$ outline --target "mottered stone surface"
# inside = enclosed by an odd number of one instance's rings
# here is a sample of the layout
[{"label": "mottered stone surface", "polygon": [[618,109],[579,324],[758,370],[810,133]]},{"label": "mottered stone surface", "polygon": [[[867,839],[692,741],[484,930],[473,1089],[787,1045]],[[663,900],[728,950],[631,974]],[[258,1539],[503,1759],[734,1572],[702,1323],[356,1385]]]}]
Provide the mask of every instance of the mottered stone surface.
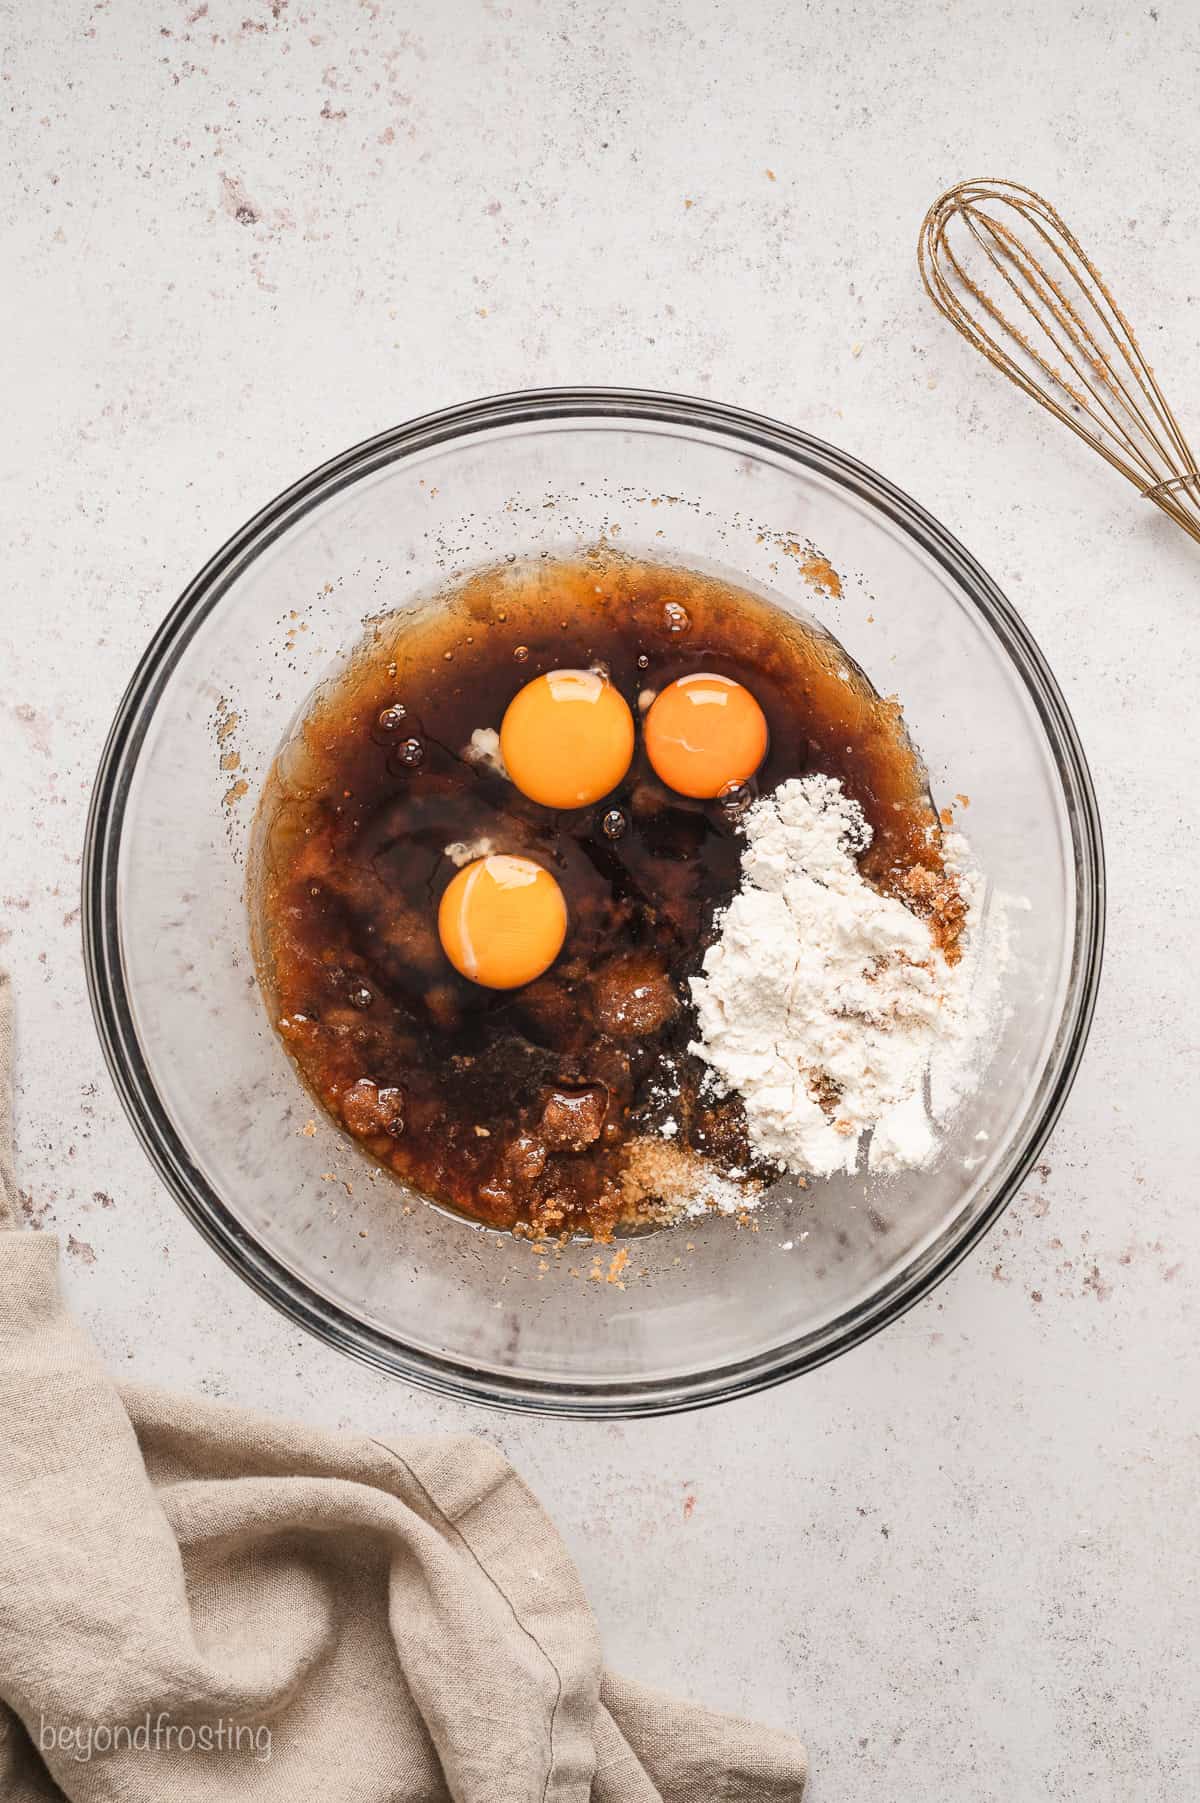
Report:
[{"label": "mottered stone surface", "polygon": [[[613,1664],[635,1676],[802,1732],[813,1754],[812,1803],[917,1797],[940,1803],[1186,1797],[1200,1784],[1196,1514],[1200,1214],[1197,1210],[1196,672],[1200,665],[1200,552],[985,367],[928,308],[914,273],[915,234],[927,203],[967,174],[1022,177],[1058,201],[1120,293],[1178,407],[1200,435],[1200,194],[1195,183],[1200,23],[1187,5],[838,4],[419,0],[403,7],[352,0],[46,0],[2,9],[4,586],[0,594],[0,957],[14,974],[19,1010],[18,1158],[29,1223],[60,1234],[70,1295],[116,1369],[337,1426],[482,1432],[505,1448],[561,1524],[593,1595]],[[84,811],[106,727],[136,658],[184,581],[247,514],[327,454],[408,416],[482,393],[558,382],[619,383],[698,392],[795,421],[892,475],[965,540],[1021,610],[1058,674],[1091,758],[1107,830],[1111,888],[1106,975],[1088,1057],[1043,1161],[1000,1227],[942,1287],[886,1334],[805,1380],[750,1401],[664,1422],[601,1426],[507,1419],[415,1393],[344,1361],[270,1312],[209,1252],[154,1178],[113,1097],[91,1025],[80,957],[78,884]]]}]

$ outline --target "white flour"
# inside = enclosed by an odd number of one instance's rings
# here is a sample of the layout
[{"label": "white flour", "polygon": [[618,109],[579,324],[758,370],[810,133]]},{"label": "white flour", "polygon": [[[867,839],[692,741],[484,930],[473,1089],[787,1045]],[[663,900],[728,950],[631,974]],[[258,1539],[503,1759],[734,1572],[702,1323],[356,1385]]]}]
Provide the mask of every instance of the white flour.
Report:
[{"label": "white flour", "polygon": [[491,838],[484,836],[472,841],[457,841],[447,844],[444,848],[444,856],[459,869],[474,861],[492,854],[496,848]]},{"label": "white flour", "polygon": [[461,754],[466,761],[483,765],[490,768],[498,775],[507,780],[509,775],[500,750],[500,739],[498,731],[493,728],[477,728],[472,731],[470,741]]},{"label": "white flour", "polygon": [[868,1165],[881,1172],[918,1167],[932,1158],[936,1134],[925,1104],[927,1074],[935,1063],[947,1107],[961,1094],[980,1023],[971,991],[982,885],[962,867],[967,847],[957,836],[947,847],[969,906],[965,939],[969,954],[951,968],[934,942],[928,925],[896,899],[878,894],[860,875],[855,859],[872,837],[861,809],[833,778],[816,776],[791,780],[749,808],[740,889],[719,921],[720,936],[691,985],[701,1034],[691,1049],[710,1064],[722,1087],[741,1094],[752,1144],[759,1157],[794,1172],[824,1175],[856,1168],[863,1135],[870,1134]]}]

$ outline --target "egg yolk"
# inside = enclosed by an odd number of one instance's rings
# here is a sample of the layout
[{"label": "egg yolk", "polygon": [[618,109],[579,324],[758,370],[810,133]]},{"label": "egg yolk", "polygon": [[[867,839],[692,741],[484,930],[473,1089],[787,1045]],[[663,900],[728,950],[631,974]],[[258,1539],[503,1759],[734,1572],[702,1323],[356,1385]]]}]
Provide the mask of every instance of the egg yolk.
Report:
[{"label": "egg yolk", "polygon": [[670,789],[693,798],[714,798],[734,784],[746,781],[760,767],[768,746],[768,727],[762,708],[746,688],[730,678],[708,672],[681,677],[660,692],[646,715],[644,730],[647,755],[657,775]]},{"label": "egg yolk", "polygon": [[497,989],[514,988],[533,981],[553,963],[564,942],[568,915],[562,891],[553,876],[539,864],[522,857],[494,854],[473,861],[458,872],[443,894],[438,913],[438,932],[447,957],[461,975],[482,986]]},{"label": "egg yolk", "polygon": [[631,711],[620,693],[597,671],[572,669],[551,671],[536,678],[520,690],[507,709],[500,728],[500,751],[509,776],[524,795],[549,808],[564,810],[590,805],[611,791],[625,777],[634,753],[634,725]]}]

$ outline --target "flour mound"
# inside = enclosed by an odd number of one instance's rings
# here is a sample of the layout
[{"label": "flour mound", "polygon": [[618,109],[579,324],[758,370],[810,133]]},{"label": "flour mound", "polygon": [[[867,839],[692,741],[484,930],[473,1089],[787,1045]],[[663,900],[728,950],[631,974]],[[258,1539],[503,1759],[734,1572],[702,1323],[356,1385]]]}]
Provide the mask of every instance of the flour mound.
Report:
[{"label": "flour mound", "polygon": [[[742,1096],[752,1146],[760,1159],[797,1173],[824,1175],[856,1168],[862,1137],[870,1132],[869,1165],[880,1172],[918,1167],[931,1159],[937,1142],[924,1102],[927,1072],[935,1054],[964,1039],[969,1015],[966,969],[948,964],[925,922],[894,898],[879,894],[862,878],[855,860],[872,838],[862,810],[834,778],[812,776],[788,781],[753,805],[746,815],[741,887],[718,921],[719,935],[691,986],[700,1032],[690,1049],[710,1064],[721,1087]],[[968,905],[967,940],[979,885],[962,868],[955,872]]]}]

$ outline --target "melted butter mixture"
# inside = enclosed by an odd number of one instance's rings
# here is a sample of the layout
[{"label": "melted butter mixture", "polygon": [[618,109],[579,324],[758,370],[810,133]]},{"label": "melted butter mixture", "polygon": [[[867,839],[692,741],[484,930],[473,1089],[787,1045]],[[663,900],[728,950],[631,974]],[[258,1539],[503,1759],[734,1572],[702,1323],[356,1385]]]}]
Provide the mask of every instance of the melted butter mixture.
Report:
[{"label": "melted butter mixture", "polygon": [[[931,913],[943,886],[941,835],[922,766],[899,715],[829,636],[742,589],[691,571],[619,557],[607,549],[575,562],[535,561],[476,574],[420,622],[383,620],[337,680],[322,689],[269,773],[257,819],[249,894],[260,977],[271,1018],[314,1097],[371,1155],[418,1191],[492,1226],[536,1234],[594,1233],[661,1219],[666,1196],[644,1147],[653,1140],[748,1184],[756,1181],[739,1100],[701,1093],[706,1067],[686,1050],[696,1028],[687,986],[712,940],[712,919],[739,885],[739,816],[752,796],[809,771],[836,777],[864,810],[875,836],[860,865],[869,881]],[[637,722],[631,764],[615,788],[584,807],[552,808],[523,794],[480,752],[522,686],[550,671],[601,669]],[[555,878],[568,912],[563,948],[546,972],[522,987],[486,988],[454,968],[439,936],[439,907],[467,857],[484,851],[534,861]],[[694,799],[665,787],[647,757],[642,726],[650,699],[676,680],[704,672],[742,683],[766,716],[770,744],[757,776],[718,799]]]}]

